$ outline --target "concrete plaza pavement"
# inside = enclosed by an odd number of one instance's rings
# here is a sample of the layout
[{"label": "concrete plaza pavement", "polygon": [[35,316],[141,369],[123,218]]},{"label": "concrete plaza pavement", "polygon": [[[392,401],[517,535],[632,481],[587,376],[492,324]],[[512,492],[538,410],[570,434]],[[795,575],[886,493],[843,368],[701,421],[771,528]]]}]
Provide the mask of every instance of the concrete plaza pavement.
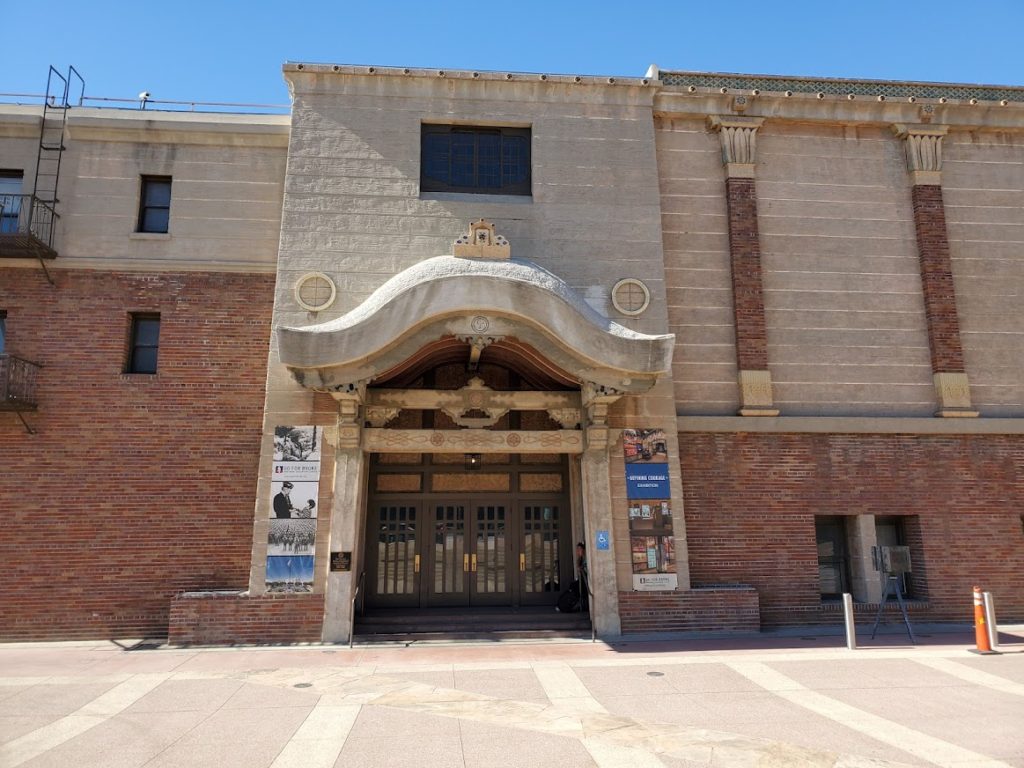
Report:
[{"label": "concrete plaza pavement", "polygon": [[517,766],[676,768],[696,766],[871,766],[1024,767],[1024,626],[1003,628],[1001,656],[971,655],[973,631],[922,634],[920,645],[910,646],[904,634],[886,634],[852,652],[843,647],[843,637],[762,635],[738,638],[681,638],[608,644],[579,640],[253,648],[173,649],[123,641],[0,645],[0,767],[167,768],[202,766],[261,768],[399,767],[462,768]]}]

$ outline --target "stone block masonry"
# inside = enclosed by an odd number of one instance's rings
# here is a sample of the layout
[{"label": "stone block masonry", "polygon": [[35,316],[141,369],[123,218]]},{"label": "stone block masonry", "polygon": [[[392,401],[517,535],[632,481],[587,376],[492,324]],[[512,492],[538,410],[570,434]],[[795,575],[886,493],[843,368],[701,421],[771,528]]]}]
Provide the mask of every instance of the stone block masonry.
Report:
[{"label": "stone block masonry", "polygon": [[[246,588],[248,581],[274,276],[233,273],[141,273],[51,269],[56,285],[51,286],[38,269],[0,269],[0,307],[7,311],[7,351],[43,364],[38,379],[38,411],[24,414],[37,434],[27,434],[14,413],[0,413],[0,501],[6,513],[0,551],[6,569],[4,594],[0,604],[0,638],[7,640],[166,636],[171,596],[184,590]],[[154,375],[124,375],[130,312],[160,312],[159,371]]]}]

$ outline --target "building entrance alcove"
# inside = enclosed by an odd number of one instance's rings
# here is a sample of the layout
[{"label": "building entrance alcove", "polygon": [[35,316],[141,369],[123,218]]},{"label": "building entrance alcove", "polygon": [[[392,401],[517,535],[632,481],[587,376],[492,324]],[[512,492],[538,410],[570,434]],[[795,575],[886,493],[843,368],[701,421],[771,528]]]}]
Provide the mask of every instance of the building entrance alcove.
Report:
[{"label": "building entrance alcove", "polygon": [[[574,530],[568,453],[454,452],[380,452],[370,454],[364,536],[364,596],[355,629],[357,633],[408,631],[427,629],[586,629],[586,614],[551,622],[559,595],[575,579],[574,541],[584,539],[580,512]],[[367,400],[440,401],[440,407],[393,409],[381,414],[370,405],[366,415],[375,420],[391,417],[384,430],[550,432],[579,427],[579,409],[553,408],[564,423],[558,423],[545,409],[522,410],[493,406],[503,392],[513,404],[520,393],[542,405],[563,406],[579,399],[579,392],[565,374],[533,365],[511,343],[482,350],[471,364],[469,344],[438,343],[415,362],[387,374],[367,389]],[[457,354],[462,362],[444,362]]]}]

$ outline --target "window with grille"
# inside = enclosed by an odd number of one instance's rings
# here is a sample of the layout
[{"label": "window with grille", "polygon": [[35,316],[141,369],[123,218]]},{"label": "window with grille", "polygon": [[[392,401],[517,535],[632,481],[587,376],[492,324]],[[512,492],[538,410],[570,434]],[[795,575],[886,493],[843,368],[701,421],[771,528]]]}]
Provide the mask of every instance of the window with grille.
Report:
[{"label": "window with grille", "polygon": [[421,192],[464,192],[486,194],[531,195],[530,129],[435,125],[423,124],[421,131]]}]

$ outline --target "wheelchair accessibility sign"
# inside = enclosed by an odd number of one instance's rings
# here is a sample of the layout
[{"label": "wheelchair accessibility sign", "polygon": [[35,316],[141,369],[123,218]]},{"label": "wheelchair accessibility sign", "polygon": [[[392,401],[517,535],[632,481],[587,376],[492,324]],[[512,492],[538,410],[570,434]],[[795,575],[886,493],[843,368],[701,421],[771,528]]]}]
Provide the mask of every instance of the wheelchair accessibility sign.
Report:
[{"label": "wheelchair accessibility sign", "polygon": [[609,550],[610,546],[610,541],[609,532],[606,530],[599,530],[596,534],[596,550]]}]

